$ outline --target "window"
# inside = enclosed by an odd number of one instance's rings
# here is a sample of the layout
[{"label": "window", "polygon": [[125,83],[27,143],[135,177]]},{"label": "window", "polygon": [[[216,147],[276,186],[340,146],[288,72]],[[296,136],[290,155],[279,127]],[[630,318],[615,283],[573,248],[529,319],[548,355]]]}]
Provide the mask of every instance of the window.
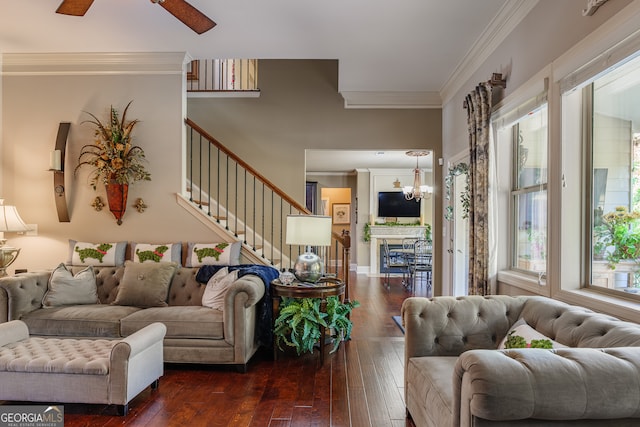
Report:
[{"label": "window", "polygon": [[546,91],[505,112],[501,110],[495,113],[494,124],[496,131],[496,149],[498,153],[497,168],[498,188],[502,188],[497,208],[508,221],[500,221],[499,226],[509,238],[499,242],[499,247],[509,247],[507,251],[500,256],[499,268],[534,275],[540,280],[546,274],[547,266],[547,183],[548,161],[548,112]]},{"label": "window", "polygon": [[590,267],[590,285],[598,287],[633,293],[640,291],[640,204],[640,56],[612,68],[596,78],[582,90],[583,116],[588,118],[590,125],[585,128],[585,137],[588,149],[585,165],[589,212],[587,216],[591,242],[591,250],[588,256]]},{"label": "window", "polygon": [[538,273],[546,273],[547,235],[547,109],[546,104],[536,110],[531,112],[512,127],[513,133],[512,141],[514,157],[512,163],[513,172],[511,197],[512,215],[512,268]]}]

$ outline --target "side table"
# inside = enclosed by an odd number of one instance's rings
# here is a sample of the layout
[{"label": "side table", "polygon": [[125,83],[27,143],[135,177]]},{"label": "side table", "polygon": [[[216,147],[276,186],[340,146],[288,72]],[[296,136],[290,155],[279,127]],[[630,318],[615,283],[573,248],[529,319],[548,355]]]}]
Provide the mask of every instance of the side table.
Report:
[{"label": "side table", "polygon": [[[283,285],[278,278],[271,282],[271,292],[273,312],[273,320],[274,324],[279,315],[280,297],[301,298],[321,298],[321,312],[326,313],[326,298],[332,296],[343,297],[345,292],[345,284],[340,280],[336,278],[322,278],[316,283],[303,283],[295,280],[291,285]],[[325,328],[321,326],[320,353],[320,363],[324,364]],[[278,349],[275,334],[273,344],[274,360],[277,360],[277,353]]]}]

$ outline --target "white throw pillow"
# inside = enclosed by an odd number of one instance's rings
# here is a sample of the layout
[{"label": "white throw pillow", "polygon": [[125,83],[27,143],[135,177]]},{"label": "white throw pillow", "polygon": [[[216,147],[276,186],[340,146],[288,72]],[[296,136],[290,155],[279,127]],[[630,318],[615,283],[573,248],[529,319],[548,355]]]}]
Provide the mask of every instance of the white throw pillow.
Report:
[{"label": "white throw pillow", "polygon": [[124,264],[125,254],[127,245],[126,241],[120,242],[100,243],[80,242],[69,239],[69,256],[67,262],[68,265],[79,266],[96,265],[94,266],[119,266]]},{"label": "white throw pillow", "polygon": [[555,341],[540,333],[536,330],[527,324],[524,319],[519,319],[509,330],[507,334],[498,347],[498,349],[505,349],[506,341],[508,338],[510,333],[514,330],[514,334],[523,337],[528,344],[533,340],[541,340],[546,339],[551,341],[553,348],[566,348],[567,346],[561,344]]},{"label": "white throw pillow", "polygon": [[238,265],[240,261],[241,242],[235,242],[207,243],[198,243],[188,242],[187,249],[185,267],[199,267],[203,265]]},{"label": "white throw pillow", "polygon": [[132,254],[132,260],[135,262],[174,262],[180,265],[181,263],[181,243],[153,244],[131,242]]},{"label": "white throw pillow", "polygon": [[97,292],[96,278],[92,265],[79,272],[74,276],[66,267],[62,262],[52,273],[49,279],[47,291],[43,298],[42,303],[43,307],[52,307],[66,305],[95,304],[99,302]]},{"label": "white throw pillow", "polygon": [[202,306],[224,311],[224,302],[227,290],[234,283],[238,276],[238,270],[235,270],[229,273],[227,266],[217,271],[209,280],[204,291],[202,299]]}]

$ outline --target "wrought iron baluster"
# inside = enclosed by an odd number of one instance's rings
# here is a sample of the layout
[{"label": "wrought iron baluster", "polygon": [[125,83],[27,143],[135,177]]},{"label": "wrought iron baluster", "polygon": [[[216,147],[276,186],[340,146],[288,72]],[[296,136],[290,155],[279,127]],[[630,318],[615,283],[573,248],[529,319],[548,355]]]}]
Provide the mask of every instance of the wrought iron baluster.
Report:
[{"label": "wrought iron baluster", "polygon": [[189,168],[189,199],[192,203],[193,201],[193,157],[194,159],[193,152],[193,128],[189,126],[189,162],[188,160]]},{"label": "wrought iron baluster", "polygon": [[227,154],[226,159],[226,163],[225,176],[226,174],[225,183],[226,183],[225,188],[225,217],[226,215],[225,228],[227,230],[229,230],[229,219],[230,221],[229,212],[229,161],[229,157]]},{"label": "wrought iron baluster", "polygon": [[208,144],[208,152],[207,161],[208,169],[207,180],[208,186],[207,190],[208,198],[208,207],[207,212],[208,216],[211,216],[211,202],[212,204],[211,192],[211,144]]}]

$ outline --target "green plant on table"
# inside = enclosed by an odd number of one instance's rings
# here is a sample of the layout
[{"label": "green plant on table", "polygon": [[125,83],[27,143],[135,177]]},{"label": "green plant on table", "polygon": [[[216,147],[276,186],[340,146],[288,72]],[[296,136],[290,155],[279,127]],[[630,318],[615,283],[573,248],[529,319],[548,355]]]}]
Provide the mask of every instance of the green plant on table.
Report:
[{"label": "green plant on table", "polygon": [[322,338],[321,327],[328,328],[334,332],[336,336],[332,353],[338,349],[341,339],[349,339],[353,326],[349,316],[353,308],[360,306],[359,301],[342,302],[337,296],[327,297],[326,312],[321,312],[321,298],[283,298],[279,315],[275,321],[274,332],[278,348],[282,349],[282,343],[290,347],[295,347],[298,355],[304,352],[313,352],[314,345]]}]

